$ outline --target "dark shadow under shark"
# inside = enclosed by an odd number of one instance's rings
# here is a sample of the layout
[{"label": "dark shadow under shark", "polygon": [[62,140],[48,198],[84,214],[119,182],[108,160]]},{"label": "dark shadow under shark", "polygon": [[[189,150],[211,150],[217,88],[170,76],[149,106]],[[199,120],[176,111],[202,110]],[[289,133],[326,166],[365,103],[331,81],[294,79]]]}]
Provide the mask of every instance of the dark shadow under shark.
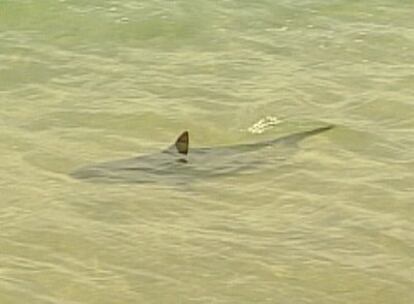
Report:
[{"label": "dark shadow under shark", "polygon": [[330,125],[308,131],[296,133],[275,139],[261,142],[231,146],[196,148],[189,150],[189,135],[188,131],[183,132],[178,138],[175,143],[165,150],[157,153],[139,156],[132,158],[118,160],[95,164],[80,168],[69,175],[77,179],[97,182],[136,183],[157,183],[165,181],[176,183],[185,183],[199,178],[212,177],[231,174],[255,172],[269,165],[269,160],[263,157],[260,151],[278,145],[283,145],[289,147],[295,147],[298,142],[310,136],[330,130],[334,127]]}]

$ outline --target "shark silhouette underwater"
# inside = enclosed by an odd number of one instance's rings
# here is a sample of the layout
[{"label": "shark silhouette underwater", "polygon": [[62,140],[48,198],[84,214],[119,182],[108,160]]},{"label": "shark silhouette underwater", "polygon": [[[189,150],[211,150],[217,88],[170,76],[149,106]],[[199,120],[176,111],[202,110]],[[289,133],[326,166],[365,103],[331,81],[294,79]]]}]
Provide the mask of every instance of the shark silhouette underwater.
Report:
[{"label": "shark silhouette underwater", "polygon": [[74,178],[93,182],[138,183],[157,183],[166,180],[178,183],[190,181],[198,178],[211,177],[246,172],[256,172],[270,162],[258,152],[276,146],[295,147],[297,143],[309,137],[333,129],[333,124],[308,131],[296,133],[275,139],[254,143],[243,144],[231,146],[205,147],[189,149],[189,131],[184,131],[172,145],[166,149],[156,153],[143,155],[131,158],[99,163],[80,168],[69,174]]}]

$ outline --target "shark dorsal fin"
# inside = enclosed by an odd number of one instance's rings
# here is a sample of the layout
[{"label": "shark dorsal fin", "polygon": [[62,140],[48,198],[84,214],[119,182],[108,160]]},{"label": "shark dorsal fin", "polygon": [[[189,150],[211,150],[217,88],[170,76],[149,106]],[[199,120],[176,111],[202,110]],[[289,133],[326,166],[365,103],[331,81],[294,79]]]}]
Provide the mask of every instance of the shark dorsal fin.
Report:
[{"label": "shark dorsal fin", "polygon": [[175,143],[174,145],[179,153],[184,154],[188,154],[189,146],[189,135],[188,131],[184,131],[178,138]]}]

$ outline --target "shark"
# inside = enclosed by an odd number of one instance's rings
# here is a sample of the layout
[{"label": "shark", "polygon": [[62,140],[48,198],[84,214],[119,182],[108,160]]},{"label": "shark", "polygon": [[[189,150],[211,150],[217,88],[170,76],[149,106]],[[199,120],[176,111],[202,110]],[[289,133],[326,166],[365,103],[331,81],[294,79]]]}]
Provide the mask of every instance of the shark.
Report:
[{"label": "shark", "polygon": [[306,131],[299,132],[273,139],[257,142],[240,144],[228,146],[190,148],[190,139],[189,132],[185,131],[180,134],[173,144],[165,149],[155,153],[140,155],[130,158],[110,161],[88,165],[77,169],[69,174],[79,180],[98,182],[133,183],[157,183],[164,180],[172,181],[178,183],[191,181],[195,179],[241,173],[246,174],[259,171],[266,167],[273,166],[274,161],[268,161],[262,152],[266,150],[273,149],[277,146],[296,147],[299,142],[309,137],[333,129],[333,124]]}]

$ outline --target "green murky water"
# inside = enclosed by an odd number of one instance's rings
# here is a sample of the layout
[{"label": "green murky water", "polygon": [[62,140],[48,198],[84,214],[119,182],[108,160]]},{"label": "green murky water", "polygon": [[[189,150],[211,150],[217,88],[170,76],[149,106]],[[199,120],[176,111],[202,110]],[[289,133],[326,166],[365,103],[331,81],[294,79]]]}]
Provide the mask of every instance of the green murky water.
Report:
[{"label": "green murky water", "polygon": [[[0,1],[0,303],[410,303],[414,302],[414,207],[414,75],[414,4],[410,1],[213,1],[29,1]],[[263,140],[327,124],[336,124],[335,130],[307,139],[295,153],[278,149],[267,151],[263,157],[281,157],[281,166],[249,174],[211,178],[174,186],[163,182],[147,185],[122,183],[112,184],[89,183],[73,179],[68,174],[78,166],[155,152],[168,146],[184,128],[190,130],[191,146],[230,145]]]}]

